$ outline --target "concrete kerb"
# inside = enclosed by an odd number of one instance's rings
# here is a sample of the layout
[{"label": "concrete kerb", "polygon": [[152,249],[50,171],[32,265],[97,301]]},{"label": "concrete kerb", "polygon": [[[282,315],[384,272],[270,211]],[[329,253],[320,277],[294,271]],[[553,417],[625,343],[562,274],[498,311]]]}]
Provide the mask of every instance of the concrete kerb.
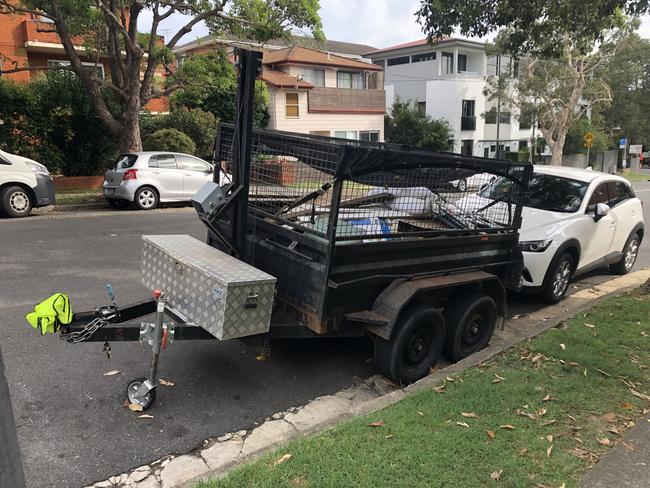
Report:
[{"label": "concrete kerb", "polygon": [[[200,481],[222,477],[233,469],[248,463],[273,450],[283,446],[295,438],[327,430],[346,420],[378,411],[400,401],[415,392],[430,388],[468,368],[479,365],[519,343],[534,337],[547,330],[590,308],[604,299],[623,294],[641,286],[650,278],[650,270],[641,270],[576,293],[559,304],[545,308],[516,323],[521,326],[521,333],[516,332],[507,337],[495,341],[487,348],[457,363],[441,369],[405,388],[386,392],[390,383],[376,376],[357,386],[328,396],[320,397],[304,406],[273,415],[249,433],[242,431],[220,437],[221,445],[236,440],[237,445],[215,447],[216,443],[205,442],[203,448],[193,456],[185,455],[175,459],[191,457],[197,470],[182,470],[180,461],[176,461],[172,467],[176,466],[187,474],[194,473],[185,480],[174,477],[175,484],[164,483],[165,488],[171,486],[190,488]],[[153,479],[170,478],[161,476],[168,467],[163,466],[161,473],[147,478],[147,486],[158,487],[162,485],[151,483]],[[139,488],[141,484],[132,482],[118,485]],[[378,388],[374,382],[385,381],[384,387]],[[212,450],[213,456],[205,452]]]}]

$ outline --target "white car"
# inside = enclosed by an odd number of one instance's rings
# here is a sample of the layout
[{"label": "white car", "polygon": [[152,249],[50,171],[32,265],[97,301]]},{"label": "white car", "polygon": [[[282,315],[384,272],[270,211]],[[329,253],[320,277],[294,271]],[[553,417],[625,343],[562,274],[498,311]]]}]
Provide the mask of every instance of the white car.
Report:
[{"label": "white car", "polygon": [[[547,303],[555,303],[563,298],[573,277],[594,269],[607,266],[615,273],[624,274],[630,271],[635,263],[644,233],[643,207],[641,202],[635,195],[628,181],[620,177],[595,171],[564,167],[546,166],[535,166],[529,186],[525,192],[519,243],[524,257],[524,269],[522,275],[523,290],[540,292]],[[499,201],[499,196],[509,190],[511,182],[504,178],[498,178],[476,194],[467,197],[458,203],[466,212],[470,207],[486,218],[497,220],[504,215],[507,204]]]},{"label": "white car", "polygon": [[0,215],[16,218],[28,216],[33,207],[52,205],[56,202],[52,178],[47,168],[43,165],[30,159],[0,150]]},{"label": "white car", "polygon": [[453,188],[454,188],[460,192],[464,192],[470,190],[475,190],[480,189],[494,180],[496,176],[490,173],[480,173],[464,178],[457,179],[450,182]]},{"label": "white car", "polygon": [[[190,155],[179,153],[146,151],[119,155],[116,161],[114,169],[106,171],[103,186],[103,194],[110,206],[114,208],[125,208],[133,204],[139,209],[148,210],[156,208],[160,202],[189,202],[196,192],[208,181],[212,181],[214,169],[212,164]],[[220,172],[220,184],[224,184],[229,175]]]}]

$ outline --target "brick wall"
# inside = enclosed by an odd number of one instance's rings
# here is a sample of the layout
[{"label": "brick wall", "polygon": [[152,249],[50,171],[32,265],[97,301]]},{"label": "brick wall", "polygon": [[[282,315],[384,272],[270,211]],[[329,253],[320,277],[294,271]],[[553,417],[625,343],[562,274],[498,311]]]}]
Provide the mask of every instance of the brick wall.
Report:
[{"label": "brick wall", "polygon": [[[17,61],[19,68],[27,64],[27,54],[24,47],[26,40],[26,35],[23,23],[26,17],[23,15],[0,15],[0,53],[4,62],[3,69],[12,69],[12,61]],[[28,71],[24,71],[5,75],[9,78],[21,82],[28,82],[30,75]]]},{"label": "brick wall", "polygon": [[73,177],[55,176],[53,177],[55,189],[59,190],[64,189],[78,189],[101,188],[104,180],[104,176],[79,176]]}]

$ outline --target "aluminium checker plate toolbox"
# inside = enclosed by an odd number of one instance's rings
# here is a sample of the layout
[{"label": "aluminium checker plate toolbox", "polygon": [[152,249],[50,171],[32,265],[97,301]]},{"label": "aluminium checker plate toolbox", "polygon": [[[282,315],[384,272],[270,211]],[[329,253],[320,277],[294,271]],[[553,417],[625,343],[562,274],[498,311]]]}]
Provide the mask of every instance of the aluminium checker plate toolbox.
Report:
[{"label": "aluminium checker plate toolbox", "polygon": [[269,331],[276,279],[272,276],[259,270],[188,235],[142,235],[142,282],[149,290],[158,289],[164,293],[169,304],[183,314],[194,324],[202,327],[218,339],[223,340],[265,333]]}]

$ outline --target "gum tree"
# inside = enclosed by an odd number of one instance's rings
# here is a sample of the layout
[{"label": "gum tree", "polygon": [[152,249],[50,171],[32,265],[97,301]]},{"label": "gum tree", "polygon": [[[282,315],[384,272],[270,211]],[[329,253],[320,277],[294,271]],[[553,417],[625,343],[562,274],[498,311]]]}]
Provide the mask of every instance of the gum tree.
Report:
[{"label": "gum tree", "polygon": [[[0,14],[29,13],[44,18],[60,38],[70,65],[54,68],[71,70],[79,76],[98,115],[104,125],[118,140],[121,151],[136,151],[142,148],[139,126],[139,115],[142,108],[151,98],[168,95],[179,87],[176,83],[163,83],[158,75],[161,71],[171,73],[172,50],[186,34],[190,33],[199,23],[206,22],[213,33],[226,33],[262,41],[285,36],[294,28],[309,30],[314,37],[322,40],[319,0],[49,0],[0,0]],[[187,21],[183,26],[163,40],[160,27],[165,20],[176,14],[185,14]],[[93,59],[97,65],[101,59],[107,59],[110,75],[108,80],[102,80],[95,69],[82,63],[84,58]],[[108,88],[118,100],[120,110],[116,113],[111,111],[102,93],[104,87]],[[3,59],[3,73],[35,69],[29,66],[22,66],[10,59]],[[138,33],[138,20],[146,12],[152,16],[151,25],[146,33]],[[79,38],[83,39],[83,53],[75,48]]]}]

